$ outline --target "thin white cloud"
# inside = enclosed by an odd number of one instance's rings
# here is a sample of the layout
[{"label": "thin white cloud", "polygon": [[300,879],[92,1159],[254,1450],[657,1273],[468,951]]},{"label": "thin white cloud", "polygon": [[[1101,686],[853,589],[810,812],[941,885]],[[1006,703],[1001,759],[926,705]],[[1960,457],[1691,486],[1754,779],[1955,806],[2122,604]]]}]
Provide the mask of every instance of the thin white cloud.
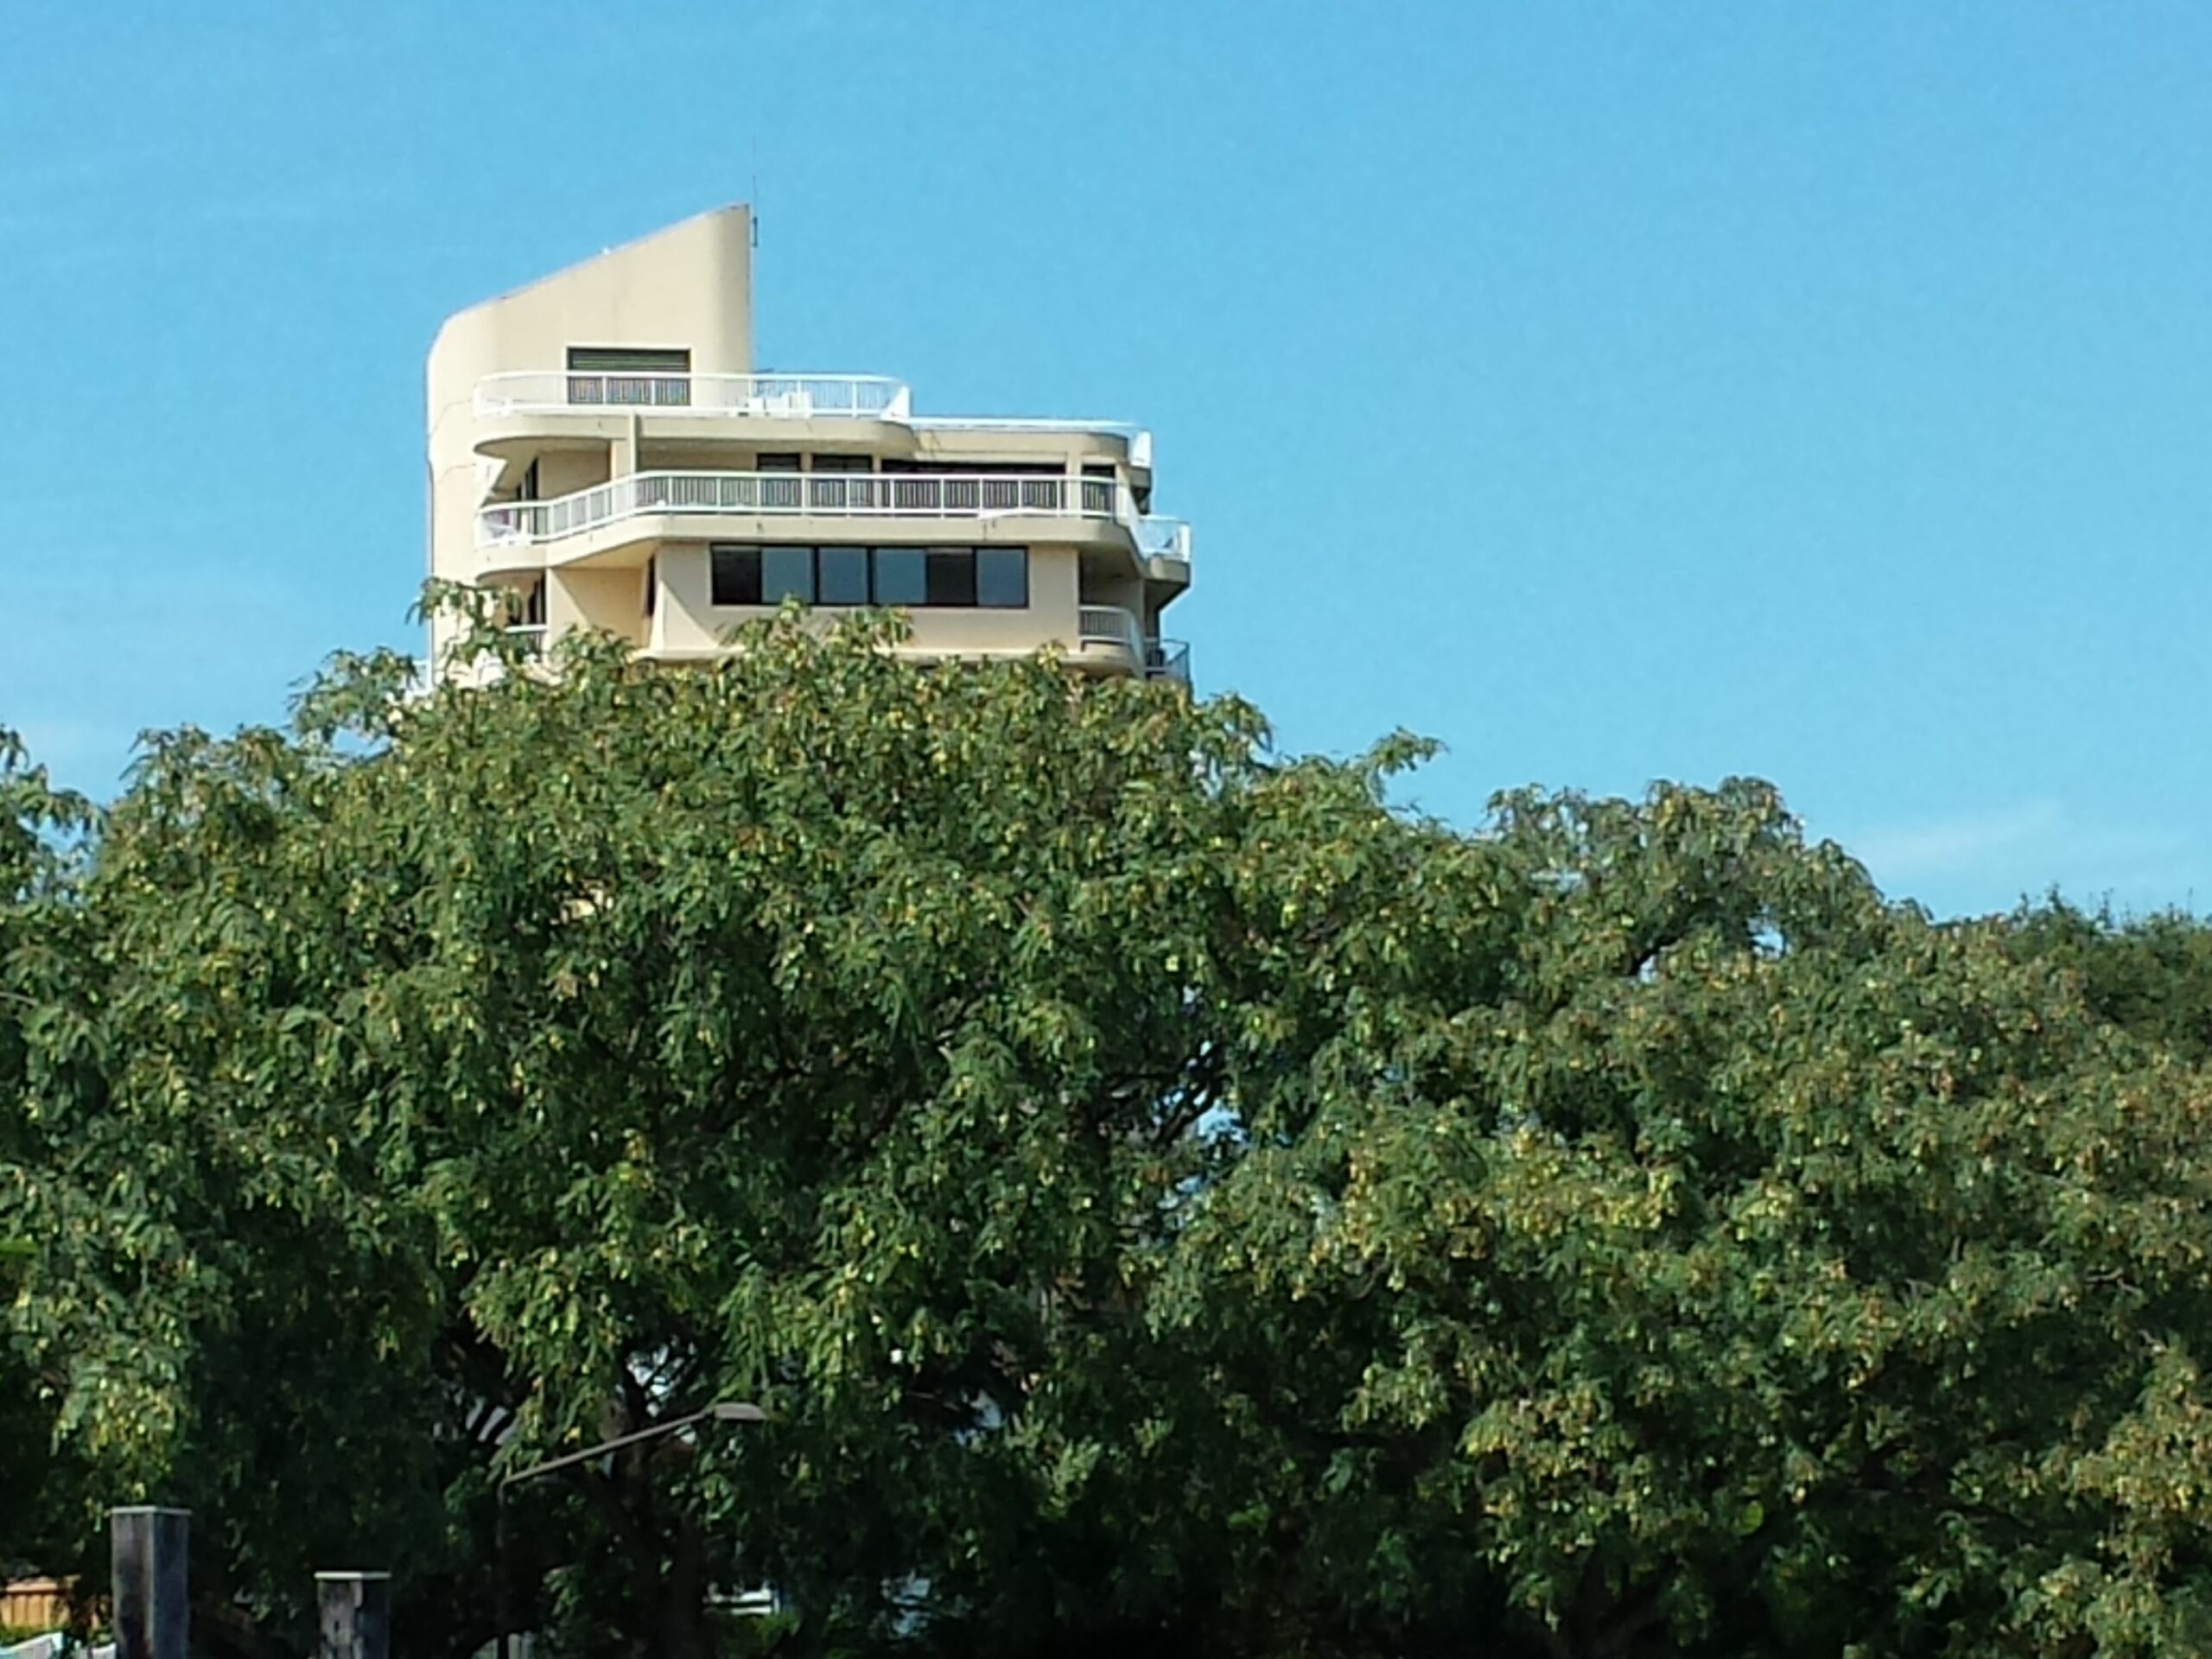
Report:
[{"label": "thin white cloud", "polygon": [[1855,856],[1881,880],[1907,881],[1975,872],[1999,855],[2015,854],[2057,839],[2065,818],[2056,802],[2040,800],[2001,810],[1871,827],[1845,842]]},{"label": "thin white cloud", "polygon": [[2081,902],[2110,899],[2129,909],[2194,903],[2206,851],[2196,837],[2173,827],[2146,820],[2087,819],[2056,799],[2037,798],[2000,808],[1877,824],[1837,837],[1887,893],[1934,900],[1940,913],[1999,909],[2056,889]]}]

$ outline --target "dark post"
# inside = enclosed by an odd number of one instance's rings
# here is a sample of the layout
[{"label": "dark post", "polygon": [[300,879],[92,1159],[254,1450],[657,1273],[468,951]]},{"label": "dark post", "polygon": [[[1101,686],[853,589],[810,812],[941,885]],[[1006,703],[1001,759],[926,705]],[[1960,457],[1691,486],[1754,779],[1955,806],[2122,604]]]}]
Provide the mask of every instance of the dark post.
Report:
[{"label": "dark post", "polygon": [[386,1572],[327,1572],[316,1574],[320,1617],[318,1659],[388,1659],[390,1648],[391,1577]]},{"label": "dark post", "polygon": [[190,1511],[151,1506],[132,1506],[111,1510],[112,1599],[117,1659],[187,1659],[189,1637],[188,1556]]},{"label": "dark post", "polygon": [[502,1481],[495,1491],[494,1599],[498,1640],[496,1659],[513,1659],[512,1633],[514,1627],[513,1600],[509,1575],[508,1554],[508,1483]]}]

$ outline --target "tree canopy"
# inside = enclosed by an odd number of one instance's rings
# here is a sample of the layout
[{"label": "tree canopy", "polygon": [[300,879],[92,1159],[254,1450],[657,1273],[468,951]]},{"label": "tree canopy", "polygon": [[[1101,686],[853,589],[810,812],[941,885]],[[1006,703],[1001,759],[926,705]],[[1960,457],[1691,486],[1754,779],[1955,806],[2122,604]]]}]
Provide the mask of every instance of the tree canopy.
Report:
[{"label": "tree canopy", "polygon": [[[2169,1656],[2212,1651],[2211,1460],[2208,934],[2185,916],[2126,925],[2052,903],[1949,925],[1885,899],[1842,850],[1809,842],[1765,785],[1657,788],[1636,803],[1523,791],[1468,828],[1393,809],[1390,780],[1427,750],[1401,735],[1348,762],[1279,755],[1254,709],[1032,662],[920,668],[883,652],[880,620],[825,631],[786,616],[726,664],[671,671],[587,639],[543,675],[491,633],[492,683],[410,693],[403,661],[341,658],[302,696],[290,729],[161,735],[102,812],[54,790],[11,743],[0,756],[0,1239],[16,1238],[0,1393],[0,1556],[97,1576],[100,1507],[151,1497],[194,1507],[207,1641],[244,1656],[296,1648],[316,1568],[380,1564],[397,1573],[402,1652],[467,1656],[492,1632],[493,1481],[535,1460],[743,1397],[771,1421],[690,1430],[512,1491],[518,1580],[552,1651],[1058,1654],[1131,1649],[1258,1656]],[[766,1584],[789,1611],[766,1626],[717,1610]]]}]

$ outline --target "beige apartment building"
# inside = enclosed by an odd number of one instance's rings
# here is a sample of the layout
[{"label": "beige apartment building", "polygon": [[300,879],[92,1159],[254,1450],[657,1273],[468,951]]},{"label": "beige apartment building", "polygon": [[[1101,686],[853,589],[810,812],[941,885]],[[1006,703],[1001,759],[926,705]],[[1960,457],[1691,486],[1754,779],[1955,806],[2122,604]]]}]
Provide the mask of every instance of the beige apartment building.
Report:
[{"label": "beige apartment building", "polygon": [[515,627],[541,641],[578,627],[607,631],[656,660],[700,660],[724,653],[732,628],[795,597],[816,607],[896,607],[912,619],[911,654],[932,659],[1027,654],[1056,645],[1071,664],[1092,671],[1187,679],[1185,649],[1161,635],[1162,614],[1191,581],[1189,527],[1154,515],[1151,435],[1116,422],[922,416],[904,383],[874,375],[755,371],[752,349],[750,211],[741,204],[703,214],[455,315],[440,330],[427,362],[432,575],[506,591]]}]

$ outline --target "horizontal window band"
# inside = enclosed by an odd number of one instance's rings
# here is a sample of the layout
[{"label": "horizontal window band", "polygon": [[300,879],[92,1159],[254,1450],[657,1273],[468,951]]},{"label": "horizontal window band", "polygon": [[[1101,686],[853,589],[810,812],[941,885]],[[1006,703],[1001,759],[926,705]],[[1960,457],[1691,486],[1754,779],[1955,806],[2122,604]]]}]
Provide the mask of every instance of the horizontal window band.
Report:
[{"label": "horizontal window band", "polygon": [[709,544],[709,599],[716,607],[775,606],[788,599],[823,606],[1019,610],[1029,607],[1028,549],[994,547],[872,547],[760,543]]}]

